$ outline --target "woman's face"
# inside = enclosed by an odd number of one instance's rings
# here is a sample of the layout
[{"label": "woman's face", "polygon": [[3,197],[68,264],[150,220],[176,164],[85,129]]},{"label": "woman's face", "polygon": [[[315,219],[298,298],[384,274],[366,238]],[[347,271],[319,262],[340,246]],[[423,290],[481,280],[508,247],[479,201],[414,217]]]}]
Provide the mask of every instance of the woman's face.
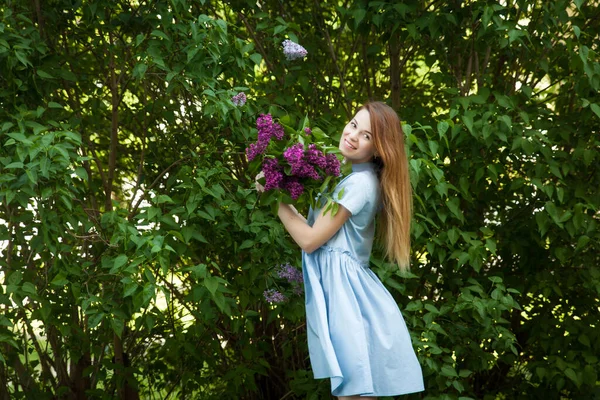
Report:
[{"label": "woman's face", "polygon": [[344,128],[340,141],[339,148],[343,156],[351,163],[357,164],[371,161],[375,151],[372,137],[369,112],[365,109],[361,109],[354,117]]}]

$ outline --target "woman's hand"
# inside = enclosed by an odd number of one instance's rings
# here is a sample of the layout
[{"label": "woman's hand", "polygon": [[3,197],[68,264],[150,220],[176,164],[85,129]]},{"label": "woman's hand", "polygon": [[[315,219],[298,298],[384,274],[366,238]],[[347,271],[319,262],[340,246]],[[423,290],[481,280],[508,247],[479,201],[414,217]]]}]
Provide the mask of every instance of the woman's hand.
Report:
[{"label": "woman's hand", "polygon": [[255,185],[257,192],[262,193],[265,191],[264,186],[258,182],[262,178],[264,178],[264,173],[261,171],[255,178]]}]

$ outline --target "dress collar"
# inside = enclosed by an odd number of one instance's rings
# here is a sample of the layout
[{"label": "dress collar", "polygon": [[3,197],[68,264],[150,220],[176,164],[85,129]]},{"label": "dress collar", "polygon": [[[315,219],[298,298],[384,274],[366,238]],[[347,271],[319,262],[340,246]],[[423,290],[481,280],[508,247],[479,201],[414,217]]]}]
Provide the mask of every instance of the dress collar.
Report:
[{"label": "dress collar", "polygon": [[363,162],[365,163],[353,164],[352,165],[352,170],[353,172],[370,171],[374,171],[375,169],[375,164],[370,162]]}]

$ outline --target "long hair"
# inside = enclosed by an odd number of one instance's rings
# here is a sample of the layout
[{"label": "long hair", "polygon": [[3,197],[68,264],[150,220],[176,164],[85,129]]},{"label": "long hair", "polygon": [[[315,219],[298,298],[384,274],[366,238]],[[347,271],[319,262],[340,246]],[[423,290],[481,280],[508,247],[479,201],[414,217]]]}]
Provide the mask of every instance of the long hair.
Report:
[{"label": "long hair", "polygon": [[395,261],[403,271],[408,270],[410,265],[410,235],[412,215],[412,191],[409,174],[407,156],[405,150],[404,136],[399,118],[395,111],[383,102],[368,102],[360,108],[368,110],[370,117],[371,131],[377,156],[373,160],[380,168],[379,173],[383,207],[378,219],[378,237],[383,245],[387,258],[391,261]]}]

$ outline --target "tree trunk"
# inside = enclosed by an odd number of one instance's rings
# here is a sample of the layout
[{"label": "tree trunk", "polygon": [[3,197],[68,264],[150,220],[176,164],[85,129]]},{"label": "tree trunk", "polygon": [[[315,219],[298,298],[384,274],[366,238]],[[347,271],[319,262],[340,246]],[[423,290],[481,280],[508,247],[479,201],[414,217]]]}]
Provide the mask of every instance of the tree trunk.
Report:
[{"label": "tree trunk", "polygon": [[399,110],[400,106],[400,91],[401,87],[400,70],[400,45],[399,40],[397,35],[392,35],[389,42],[390,70],[391,97],[392,103],[392,108],[395,110]]}]

